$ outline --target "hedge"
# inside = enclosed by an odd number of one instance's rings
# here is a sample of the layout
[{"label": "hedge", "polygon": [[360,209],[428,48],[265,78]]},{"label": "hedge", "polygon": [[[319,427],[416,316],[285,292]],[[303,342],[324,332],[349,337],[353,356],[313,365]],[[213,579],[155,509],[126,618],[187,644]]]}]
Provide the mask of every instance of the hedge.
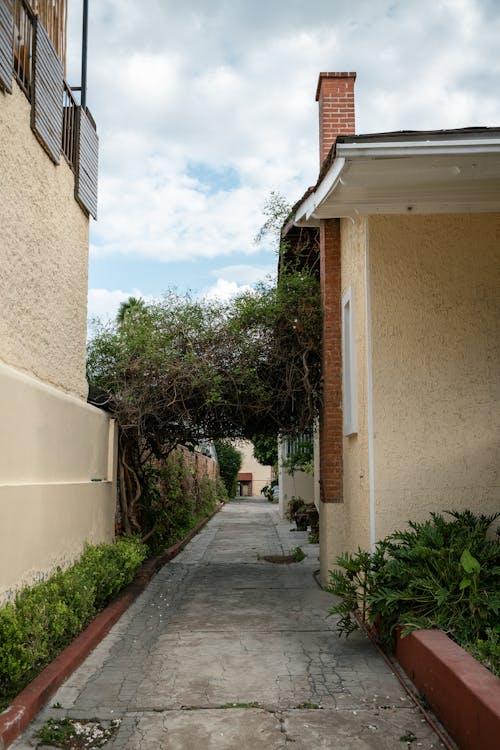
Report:
[{"label": "hedge", "polygon": [[25,588],[16,595],[15,600],[4,605],[0,610],[0,704],[4,706],[19,692],[67,645],[79,634],[96,614],[101,609],[126,585],[132,580],[138,568],[147,555],[148,548],[136,538],[120,538],[115,543],[95,546],[88,545],[79,560],[65,571],[58,569],[56,573],[41,583]]}]

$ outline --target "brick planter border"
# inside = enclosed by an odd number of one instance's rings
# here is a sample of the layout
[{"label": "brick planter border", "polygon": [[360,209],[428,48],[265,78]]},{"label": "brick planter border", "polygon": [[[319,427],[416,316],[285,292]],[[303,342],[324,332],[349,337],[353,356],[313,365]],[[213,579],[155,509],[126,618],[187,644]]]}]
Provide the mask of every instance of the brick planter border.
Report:
[{"label": "brick planter border", "polygon": [[398,635],[396,647],[396,657],[403,668],[461,750],[498,750],[500,734],[500,680],[441,631],[436,630],[415,631],[403,638]]},{"label": "brick planter border", "polygon": [[106,607],[102,610],[79,636],[68,646],[13,700],[11,704],[0,716],[0,750],[5,750],[27,727],[36,715],[44,706],[64,681],[84,660],[106,635],[111,628],[145,588],[161,567],[180,553],[187,544],[225,504],[221,502],[211,514],[203,519],[181,540],[157,556],[146,561],[139,569],[133,581]]}]

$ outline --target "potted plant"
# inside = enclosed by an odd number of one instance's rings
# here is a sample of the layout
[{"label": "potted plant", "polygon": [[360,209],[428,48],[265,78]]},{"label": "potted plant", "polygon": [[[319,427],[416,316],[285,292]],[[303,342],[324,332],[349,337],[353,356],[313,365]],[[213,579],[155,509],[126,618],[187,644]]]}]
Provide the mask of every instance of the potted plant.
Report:
[{"label": "potted plant", "polygon": [[306,503],[302,498],[293,496],[290,501],[285,515],[288,520],[295,522],[298,530],[305,531],[314,520],[314,513],[317,517],[317,512],[314,506],[309,503]]}]

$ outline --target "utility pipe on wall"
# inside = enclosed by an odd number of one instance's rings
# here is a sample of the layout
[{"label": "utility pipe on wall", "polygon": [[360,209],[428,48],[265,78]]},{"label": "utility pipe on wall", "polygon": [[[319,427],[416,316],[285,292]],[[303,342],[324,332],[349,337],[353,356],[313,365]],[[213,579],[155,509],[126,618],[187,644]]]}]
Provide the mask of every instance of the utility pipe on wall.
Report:
[{"label": "utility pipe on wall", "polygon": [[83,13],[82,36],[82,55],[81,78],[81,106],[85,111],[86,105],[87,77],[87,58],[88,36],[88,0],[83,0]]}]

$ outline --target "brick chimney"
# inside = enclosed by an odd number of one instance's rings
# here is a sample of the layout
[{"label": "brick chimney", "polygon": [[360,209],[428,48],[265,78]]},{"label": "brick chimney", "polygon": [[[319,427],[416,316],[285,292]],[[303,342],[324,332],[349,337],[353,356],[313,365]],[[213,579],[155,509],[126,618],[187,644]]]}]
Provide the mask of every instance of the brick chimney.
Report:
[{"label": "brick chimney", "polygon": [[319,102],[319,130],[320,152],[320,167],[329,152],[338,135],[355,135],[354,83],[356,78],[356,72],[320,72],[315,99]]}]

